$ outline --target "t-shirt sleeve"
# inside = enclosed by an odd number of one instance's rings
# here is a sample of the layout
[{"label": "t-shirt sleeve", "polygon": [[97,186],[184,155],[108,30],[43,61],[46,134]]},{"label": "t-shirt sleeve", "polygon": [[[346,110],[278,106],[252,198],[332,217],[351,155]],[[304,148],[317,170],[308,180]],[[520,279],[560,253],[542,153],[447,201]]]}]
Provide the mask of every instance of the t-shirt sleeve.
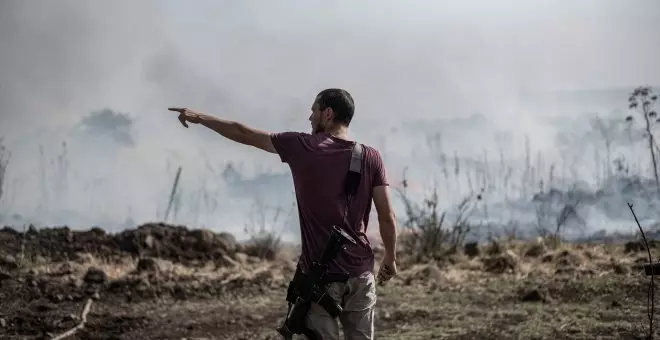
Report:
[{"label": "t-shirt sleeve", "polygon": [[377,150],[373,150],[373,174],[372,185],[373,187],[380,186],[387,186],[389,185],[386,171],[383,160],[380,154]]},{"label": "t-shirt sleeve", "polygon": [[270,137],[273,145],[280,157],[282,162],[289,163],[294,156],[298,153],[301,148],[301,133],[297,132],[282,132],[278,133],[272,133]]}]

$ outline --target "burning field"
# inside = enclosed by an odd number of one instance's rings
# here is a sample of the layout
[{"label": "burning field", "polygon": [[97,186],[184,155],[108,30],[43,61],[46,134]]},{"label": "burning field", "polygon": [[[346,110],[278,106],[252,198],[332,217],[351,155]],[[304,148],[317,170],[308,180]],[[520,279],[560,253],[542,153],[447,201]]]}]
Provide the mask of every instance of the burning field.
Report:
[{"label": "burning field", "polygon": [[[294,271],[296,248],[271,249],[259,243],[240,244],[231,235],[162,224],[150,224],[111,235],[98,228],[75,232],[67,228],[31,229],[21,232],[6,227],[0,233],[0,339],[279,339],[275,329],[286,311],[284,297],[287,284]],[[649,280],[641,268],[647,261],[646,250],[633,243],[588,245],[566,244],[540,239],[533,242],[504,241],[467,245],[458,251],[441,258],[421,260],[401,253],[398,277],[379,289],[376,329],[378,339],[642,339],[648,332],[647,297]]]}]

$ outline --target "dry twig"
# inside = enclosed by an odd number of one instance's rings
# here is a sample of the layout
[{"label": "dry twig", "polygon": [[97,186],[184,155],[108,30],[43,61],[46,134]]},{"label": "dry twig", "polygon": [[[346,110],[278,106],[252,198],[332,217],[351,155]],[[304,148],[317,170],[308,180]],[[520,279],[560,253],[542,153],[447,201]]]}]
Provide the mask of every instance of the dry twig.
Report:
[{"label": "dry twig", "polygon": [[177,193],[177,189],[179,185],[180,176],[181,174],[182,168],[180,165],[177,170],[177,172],[174,181],[170,195],[168,204],[167,209],[165,213],[164,220],[166,223],[168,218],[174,202]]},{"label": "dry twig", "polygon": [[[652,340],[654,332],[653,331],[654,300],[654,274],[655,268],[651,267],[651,277],[648,295],[647,306],[647,310],[649,322],[649,334],[647,339]],[[649,261],[649,265],[653,267],[653,262],[649,246],[644,232],[633,209],[632,204],[628,203],[627,204],[633,216],[642,236],[645,245],[647,249]]]},{"label": "dry twig", "polygon": [[67,337],[72,335],[76,332],[84,327],[87,320],[87,316],[90,311],[93,300],[90,297],[86,302],[81,314],[81,320],[79,324],[73,328],[59,335],[52,338],[51,340],[61,340]]}]

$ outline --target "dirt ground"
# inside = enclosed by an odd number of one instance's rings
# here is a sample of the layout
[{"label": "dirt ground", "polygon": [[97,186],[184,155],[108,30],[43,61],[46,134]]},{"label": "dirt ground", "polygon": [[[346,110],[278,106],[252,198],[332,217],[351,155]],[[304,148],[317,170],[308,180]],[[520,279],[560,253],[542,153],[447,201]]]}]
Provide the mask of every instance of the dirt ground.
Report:
[{"label": "dirt ground", "polygon": [[[84,327],[66,339],[280,339],[275,329],[286,311],[284,296],[288,282],[293,272],[295,250],[289,249],[277,254],[261,252],[253,246],[239,244],[229,235],[162,225],[148,225],[116,235],[107,235],[98,229],[76,233],[65,228],[26,231],[23,235],[6,228],[0,232],[0,339],[50,339],[73,328],[81,322],[82,311],[87,301],[92,301]],[[467,249],[444,260],[413,263],[402,254],[399,277],[378,289],[376,332],[379,339],[643,339],[648,330],[647,299],[649,279],[640,267],[647,261],[646,252],[621,245],[553,245],[539,240],[535,242],[501,242],[497,248],[487,244]]]}]

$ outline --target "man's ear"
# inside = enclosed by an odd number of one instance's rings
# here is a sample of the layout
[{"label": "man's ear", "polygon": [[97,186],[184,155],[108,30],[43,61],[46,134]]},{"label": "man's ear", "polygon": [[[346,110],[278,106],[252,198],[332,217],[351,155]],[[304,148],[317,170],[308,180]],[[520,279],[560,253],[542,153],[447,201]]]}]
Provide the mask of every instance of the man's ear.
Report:
[{"label": "man's ear", "polygon": [[329,107],[324,110],[324,116],[327,122],[333,122],[335,117],[334,110],[333,112],[332,108]]}]

